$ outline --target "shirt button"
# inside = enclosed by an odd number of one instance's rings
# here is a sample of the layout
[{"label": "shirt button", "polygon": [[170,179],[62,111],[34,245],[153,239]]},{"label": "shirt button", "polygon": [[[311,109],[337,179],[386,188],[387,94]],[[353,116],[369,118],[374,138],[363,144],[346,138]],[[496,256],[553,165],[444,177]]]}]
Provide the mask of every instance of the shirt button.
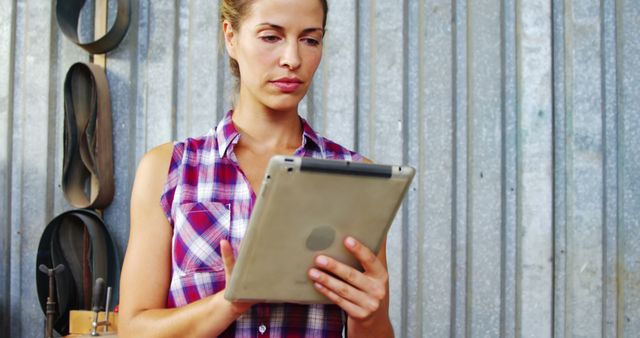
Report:
[{"label": "shirt button", "polygon": [[266,331],[267,327],[263,324],[261,324],[258,329],[258,330],[260,334],[264,334]]}]

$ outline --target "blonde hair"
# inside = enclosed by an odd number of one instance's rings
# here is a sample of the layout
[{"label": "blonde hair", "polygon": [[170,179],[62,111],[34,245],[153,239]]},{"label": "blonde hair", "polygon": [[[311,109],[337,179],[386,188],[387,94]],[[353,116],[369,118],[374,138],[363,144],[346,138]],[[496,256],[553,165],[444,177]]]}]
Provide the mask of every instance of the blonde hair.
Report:
[{"label": "blonde hair", "polygon": [[[255,0],[220,0],[220,26],[225,20],[230,23],[233,30],[238,31],[242,21],[249,13],[252,5]],[[240,77],[240,72],[238,62],[229,56],[230,69],[232,74],[239,79]],[[328,11],[328,5],[327,0],[320,0],[324,12],[322,28],[325,29]]]}]

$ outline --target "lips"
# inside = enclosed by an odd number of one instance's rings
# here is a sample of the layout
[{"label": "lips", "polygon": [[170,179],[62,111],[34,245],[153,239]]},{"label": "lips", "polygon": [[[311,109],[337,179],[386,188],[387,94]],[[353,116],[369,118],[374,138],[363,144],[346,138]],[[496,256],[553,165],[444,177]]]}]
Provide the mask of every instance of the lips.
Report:
[{"label": "lips", "polygon": [[295,92],[299,88],[301,87],[303,82],[300,79],[296,78],[291,78],[285,77],[287,78],[282,78],[272,81],[270,81],[270,83],[284,93],[290,93]]}]

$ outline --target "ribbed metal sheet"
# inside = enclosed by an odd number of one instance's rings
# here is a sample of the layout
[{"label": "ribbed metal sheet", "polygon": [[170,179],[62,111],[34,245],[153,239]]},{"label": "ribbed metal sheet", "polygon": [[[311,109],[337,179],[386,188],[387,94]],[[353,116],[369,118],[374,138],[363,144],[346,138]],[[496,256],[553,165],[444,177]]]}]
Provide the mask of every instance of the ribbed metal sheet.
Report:
[{"label": "ribbed metal sheet", "polygon": [[[633,0],[475,0],[400,0],[331,1],[323,64],[299,112],[322,133],[380,163],[407,163],[417,168],[417,175],[403,208],[389,233],[388,255],[391,284],[391,315],[397,337],[635,337],[640,331],[640,41],[640,2]],[[53,1],[0,0],[0,267],[0,337],[41,337],[44,318],[37,301],[35,286],[35,253],[43,227],[56,215],[70,208],[61,192],[63,103],[62,86],[67,69],[75,62],[88,60],[87,54],[63,37],[56,26]],[[108,226],[123,256],[129,229],[129,196],[137,162],[147,150],[162,143],[207,132],[230,107],[234,87],[225,56],[220,54],[217,0],[161,1],[133,0],[132,25],[120,47],[108,55],[107,72],[112,94],[116,194],[113,204],[104,212]]]}]

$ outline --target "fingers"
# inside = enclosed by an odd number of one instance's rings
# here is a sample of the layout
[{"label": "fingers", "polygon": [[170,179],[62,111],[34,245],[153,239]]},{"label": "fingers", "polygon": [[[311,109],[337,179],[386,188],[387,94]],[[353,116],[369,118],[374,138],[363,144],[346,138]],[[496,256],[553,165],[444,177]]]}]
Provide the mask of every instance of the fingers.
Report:
[{"label": "fingers", "polygon": [[[315,262],[316,266],[321,269],[329,272],[343,281],[347,284],[355,287],[360,290],[366,291],[368,285],[370,285],[370,279],[361,272],[349,266],[326,256],[321,255],[315,258]],[[316,273],[311,273],[311,277],[323,277],[325,276],[320,276]],[[320,272],[320,271],[312,269],[310,272]],[[336,286],[343,286],[341,285],[333,284]],[[325,279],[321,280],[325,282]]]},{"label": "fingers", "polygon": [[373,252],[367,247],[352,237],[348,237],[344,239],[344,244],[348,251],[350,251],[354,256],[360,263],[366,272],[374,276],[382,276],[386,275],[387,271],[383,264]]},{"label": "fingers", "polygon": [[233,253],[233,249],[228,241],[224,239],[220,241],[220,250],[224,265],[226,281],[230,279],[231,273],[235,264],[235,258]]},{"label": "fingers", "polygon": [[317,268],[313,268],[309,270],[309,277],[313,280],[332,290],[340,296],[352,301],[363,302],[364,296],[380,299],[384,298],[387,292],[386,287],[388,276],[386,270],[376,276],[361,272],[352,267],[330,258],[322,255],[317,257],[315,261]]},{"label": "fingers", "polygon": [[[342,280],[317,269],[313,268],[309,270],[309,277],[314,281],[313,285],[316,290],[327,297],[330,301],[342,308],[349,316],[358,319],[363,320],[367,319],[379,309],[382,301],[386,295],[386,291],[383,284],[372,279],[368,284],[369,287],[377,283],[383,287],[377,287],[369,288],[370,290],[364,291]],[[373,290],[383,290],[379,292]]]},{"label": "fingers", "polygon": [[359,319],[367,319],[380,308],[382,303],[387,298],[387,291],[388,273],[383,263],[373,252],[353,238],[348,237],[345,241],[345,246],[358,260],[364,268],[363,272],[324,255],[316,256],[315,263],[316,267],[309,270],[308,275],[314,282],[315,289],[347,312],[349,316]]},{"label": "fingers", "polygon": [[[232,246],[228,240],[224,239],[220,241],[220,249],[225,271],[225,278],[228,283],[235,264],[235,258],[233,252]],[[257,303],[249,302],[241,302],[229,301],[225,299],[223,295],[225,291],[224,290],[219,292],[221,297],[229,304],[233,313],[237,317],[247,311],[250,307]]]},{"label": "fingers", "polygon": [[331,289],[330,289],[315,281],[314,286],[320,293],[324,294],[327,298],[340,307],[351,317],[358,319],[366,319],[378,309],[380,303],[374,299],[367,297],[363,299],[369,300],[364,305],[355,303],[347,298],[342,297]]}]

